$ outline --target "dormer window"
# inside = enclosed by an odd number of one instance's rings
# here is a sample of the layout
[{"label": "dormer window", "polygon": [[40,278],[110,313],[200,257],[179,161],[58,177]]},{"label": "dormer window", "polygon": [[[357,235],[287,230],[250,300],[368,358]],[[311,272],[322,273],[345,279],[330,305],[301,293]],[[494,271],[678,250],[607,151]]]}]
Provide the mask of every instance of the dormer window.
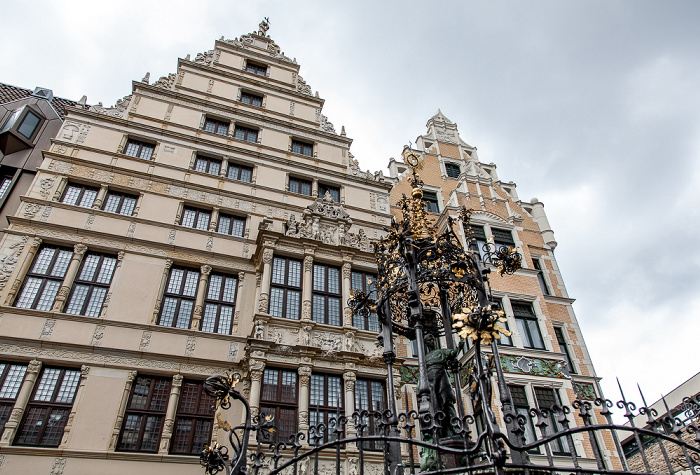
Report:
[{"label": "dormer window", "polygon": [[267,74],[267,66],[262,65],[250,62],[246,62],[246,71],[255,74],[262,76],[266,76]]},{"label": "dormer window", "polygon": [[445,163],[445,165],[446,175],[450,178],[458,178],[461,172],[459,165],[454,164],[450,163]]},{"label": "dormer window", "polygon": [[7,155],[32,146],[40,129],[41,124],[45,119],[38,110],[28,105],[12,111],[0,130],[0,150]]},{"label": "dormer window", "polygon": [[258,107],[262,107],[263,97],[261,96],[245,92],[242,92],[241,97],[241,102],[250,105]]}]

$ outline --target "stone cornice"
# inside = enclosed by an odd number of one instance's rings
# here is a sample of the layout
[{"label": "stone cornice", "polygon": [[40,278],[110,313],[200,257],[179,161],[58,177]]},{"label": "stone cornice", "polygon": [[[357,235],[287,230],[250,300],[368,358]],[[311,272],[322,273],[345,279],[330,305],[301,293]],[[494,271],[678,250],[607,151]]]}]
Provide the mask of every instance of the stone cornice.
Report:
[{"label": "stone cornice", "polygon": [[566,305],[570,305],[574,303],[576,299],[572,298],[562,297],[551,295],[545,295],[544,297],[544,301],[548,303]]}]

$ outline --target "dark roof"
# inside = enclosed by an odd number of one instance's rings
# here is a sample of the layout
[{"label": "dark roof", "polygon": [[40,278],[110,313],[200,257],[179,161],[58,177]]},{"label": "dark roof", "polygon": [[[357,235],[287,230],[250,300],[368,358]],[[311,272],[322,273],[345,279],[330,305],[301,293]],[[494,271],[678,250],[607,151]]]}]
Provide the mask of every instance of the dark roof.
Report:
[{"label": "dark roof", "polygon": [[[32,95],[34,91],[29,89],[22,88],[14,86],[8,84],[0,83],[0,104],[2,104],[26,98]],[[75,106],[78,102],[57,97],[53,97],[51,104],[61,118],[64,119],[66,114],[65,108],[68,106]]]}]

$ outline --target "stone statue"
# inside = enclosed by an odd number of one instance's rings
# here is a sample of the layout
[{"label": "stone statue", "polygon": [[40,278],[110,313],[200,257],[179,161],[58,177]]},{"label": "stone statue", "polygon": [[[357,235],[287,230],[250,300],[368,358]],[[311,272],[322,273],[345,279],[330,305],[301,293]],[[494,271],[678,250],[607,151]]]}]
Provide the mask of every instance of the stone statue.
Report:
[{"label": "stone statue", "polygon": [[426,355],[427,377],[430,389],[430,393],[432,404],[436,411],[441,411],[446,415],[441,423],[441,427],[438,433],[440,438],[449,437],[455,435],[451,422],[452,418],[457,416],[455,406],[456,400],[456,396],[449,378],[447,371],[450,362],[455,360],[464,347],[464,340],[462,340],[457,348],[451,350],[437,348],[437,343],[433,335],[428,334],[423,338],[428,352]]},{"label": "stone statue", "polygon": [[265,37],[267,32],[268,31],[270,26],[269,23],[269,19],[268,17],[264,17],[263,21],[260,22],[259,26],[258,35],[261,36]]},{"label": "stone statue", "polygon": [[316,219],[315,217],[311,226],[311,238],[314,239],[318,239],[320,238],[319,219],[317,216]]},{"label": "stone statue", "polygon": [[254,334],[253,338],[256,339],[263,340],[264,338],[264,330],[265,326],[263,321],[259,320],[258,319],[255,323],[254,330]]},{"label": "stone statue", "polygon": [[287,228],[286,235],[289,236],[297,236],[299,233],[299,224],[300,224],[296,219],[295,215],[291,214],[287,223]]}]

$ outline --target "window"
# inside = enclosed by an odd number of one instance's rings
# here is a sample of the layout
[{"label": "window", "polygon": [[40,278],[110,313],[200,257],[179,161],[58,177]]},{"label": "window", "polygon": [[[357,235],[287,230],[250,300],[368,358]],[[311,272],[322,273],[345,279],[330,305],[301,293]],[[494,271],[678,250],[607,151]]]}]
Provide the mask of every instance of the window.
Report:
[{"label": "window", "polygon": [[203,383],[196,381],[184,381],[182,387],[175,421],[170,450],[174,454],[200,455],[205,445],[210,445],[216,401],[204,391]]},{"label": "window", "polygon": [[493,241],[497,248],[504,246],[507,248],[515,247],[515,243],[511,231],[493,228],[492,227]]},{"label": "window", "polygon": [[54,368],[47,367],[43,369],[38,383],[35,387],[33,396],[27,408],[15,441],[16,445],[24,445],[54,447],[58,447],[61,441],[66,424],[69,416],[80,379],[81,372],[77,370]]},{"label": "window", "polygon": [[25,279],[23,287],[15,304],[16,307],[48,311],[52,308],[57,293],[64,278],[73,255],[73,250],[48,246],[43,246],[38,253]]},{"label": "window", "polygon": [[234,133],[234,137],[237,139],[244,140],[249,142],[256,143],[258,139],[258,130],[236,125]]},{"label": "window", "polygon": [[[332,418],[336,421],[338,416],[344,416],[343,391],[342,376],[337,376],[316,374],[312,374],[310,379],[309,422],[310,426],[317,425],[323,423],[326,427],[325,433],[317,434],[324,436],[316,442],[319,445],[336,439],[333,431],[337,428],[334,423],[332,428],[330,424]],[[309,440],[310,444],[315,441]]]},{"label": "window", "polygon": [[132,391],[124,417],[117,449],[121,451],[150,452],[157,452],[170,393],[171,383],[170,379],[138,376],[133,385]]},{"label": "window", "polygon": [[270,295],[269,313],[274,316],[279,317],[299,320],[300,316],[301,284],[301,261],[281,257],[275,257],[273,261]]},{"label": "window", "polygon": [[304,195],[311,196],[311,191],[312,185],[311,181],[299,178],[289,177],[289,192],[296,193]]},{"label": "window", "polygon": [[[509,346],[513,346],[512,340],[511,336],[507,336],[503,334],[500,334],[500,339],[496,340],[497,344],[502,345]],[[496,302],[493,302],[497,308],[497,310],[502,310],[502,306],[500,302],[500,301]],[[508,322],[502,322],[502,324],[506,329],[510,331],[509,325]]]},{"label": "window", "polygon": [[188,207],[184,207],[181,221],[181,225],[186,227],[208,231],[211,217],[211,212],[207,210],[203,210],[196,208]]},{"label": "window", "polygon": [[533,312],[531,304],[527,303],[519,303],[513,302],[512,305],[514,316],[525,348],[541,349],[545,349],[539,328],[536,315]]},{"label": "window", "polygon": [[8,191],[12,182],[12,177],[10,176],[4,176],[0,178],[0,199],[3,198]]},{"label": "window", "polygon": [[282,370],[266,368],[264,371],[261,392],[261,406],[260,411],[262,414],[275,416],[273,420],[277,430],[274,436],[280,441],[288,441],[290,436],[297,432],[297,371]]},{"label": "window", "polygon": [[194,169],[199,172],[215,175],[219,175],[221,168],[222,161],[217,159],[206,157],[200,156],[198,155],[195,162]]},{"label": "window", "polygon": [[39,110],[27,105],[12,112],[0,131],[0,150],[3,154],[8,155],[31,146],[37,136],[44,118]]},{"label": "window", "polygon": [[[548,424],[545,430],[546,434],[542,434],[543,437],[554,433],[563,430],[563,426],[559,423],[558,419],[561,415],[561,411],[554,411],[550,409],[554,406],[561,407],[561,403],[555,390],[551,388],[539,388],[535,387],[534,390],[538,407],[542,409],[546,408],[551,411]],[[569,446],[565,437],[560,437],[551,442],[551,446],[553,454],[566,454],[570,452]]]},{"label": "window", "polygon": [[133,215],[138,200],[138,196],[121,193],[112,191],[108,191],[104,202],[103,209],[104,211],[129,216]]},{"label": "window", "polygon": [[423,200],[425,203],[426,210],[430,212],[439,212],[439,208],[438,203],[437,194],[433,192],[423,192]]},{"label": "window", "polygon": [[265,66],[249,62],[247,62],[246,65],[246,71],[255,74],[262,76],[266,76],[267,74],[267,66]]},{"label": "window", "polygon": [[[351,276],[351,285],[353,291],[359,290],[364,292],[372,298],[376,299],[376,276],[364,272],[352,271]],[[377,313],[372,312],[367,317],[360,315],[353,314],[353,326],[360,329],[379,332],[380,331]]]},{"label": "window", "polygon": [[241,97],[241,102],[250,105],[258,107],[262,107],[263,96],[261,96],[245,92],[242,92]]},{"label": "window", "polygon": [[4,363],[0,363],[0,435],[4,430],[5,424],[9,418],[24,378],[27,369],[26,365]]},{"label": "window", "polygon": [[143,159],[146,160],[150,160],[152,157],[155,149],[154,145],[130,139],[127,141],[124,152],[125,155]]},{"label": "window", "polygon": [[115,257],[101,255],[99,254],[88,253],[84,258],[74,284],[65,312],[69,314],[99,317],[107,293],[116,267],[117,261]]},{"label": "window", "polygon": [[228,135],[229,127],[229,122],[222,121],[210,118],[206,118],[205,121],[203,130],[212,133],[225,136]]},{"label": "window", "polygon": [[250,183],[252,181],[252,177],[253,167],[233,163],[229,163],[227,173],[227,177],[231,179]]},{"label": "window", "polygon": [[[529,415],[529,402],[528,402],[524,386],[519,386],[509,385],[508,387],[510,391],[514,407],[516,413],[523,416],[526,422],[525,424],[524,431],[525,443],[528,444],[535,442],[536,440],[535,432],[533,422]],[[539,449],[534,449],[527,452],[534,453],[539,453]]]},{"label": "window", "polygon": [[[359,411],[364,410],[369,411],[370,415],[362,421],[368,425],[363,435],[382,435],[378,423],[372,415],[375,410],[380,412],[386,410],[386,399],[385,395],[384,384],[379,381],[367,380],[358,378],[355,384],[355,410]],[[382,450],[382,442],[367,441],[364,448],[371,450]]]},{"label": "window", "polygon": [[320,198],[324,198],[327,192],[330,195],[334,202],[338,203],[340,200],[340,188],[335,186],[328,185],[319,183],[318,188],[318,195]]},{"label": "window", "polygon": [[192,316],[195,299],[199,278],[199,271],[177,267],[172,267],[165,291],[158,325],[185,329],[189,328]]},{"label": "window", "polygon": [[447,176],[451,178],[458,178],[461,172],[459,165],[450,163],[445,163],[445,168]]},{"label": "window", "polygon": [[533,265],[537,272],[537,276],[543,295],[550,295],[548,287],[544,278],[544,275],[539,259],[533,258]]},{"label": "window", "polygon": [[217,228],[217,232],[234,236],[241,237],[244,235],[246,220],[245,218],[229,215],[224,214],[220,214]]},{"label": "window", "polygon": [[339,326],[342,325],[341,316],[340,275],[340,270],[337,268],[318,264],[314,264],[313,269],[313,289],[312,312],[312,318],[315,322]]},{"label": "window", "polygon": [[471,235],[472,239],[469,244],[469,249],[475,252],[483,259],[484,253],[484,247],[487,241],[485,235],[484,228],[480,226],[475,226],[471,225],[470,227]]},{"label": "window", "polygon": [[236,277],[215,273],[210,275],[207,293],[205,298],[203,315],[201,323],[201,331],[225,334],[230,334],[236,296],[237,286],[238,282]]},{"label": "window", "polygon": [[92,207],[97,196],[99,189],[97,188],[83,185],[73,184],[68,184],[61,200],[62,203],[84,207],[88,208]]},{"label": "window", "polygon": [[554,332],[558,343],[560,348],[560,352],[564,354],[567,365],[564,371],[566,373],[577,373],[572,363],[571,357],[566,340],[564,336],[564,332],[563,328],[559,327],[554,327]]},{"label": "window", "polygon": [[27,111],[17,130],[21,134],[28,140],[32,138],[38,126],[41,121],[41,118],[30,111]]},{"label": "window", "polygon": [[292,139],[292,152],[295,153],[304,155],[309,157],[313,156],[313,145],[308,143]]}]

